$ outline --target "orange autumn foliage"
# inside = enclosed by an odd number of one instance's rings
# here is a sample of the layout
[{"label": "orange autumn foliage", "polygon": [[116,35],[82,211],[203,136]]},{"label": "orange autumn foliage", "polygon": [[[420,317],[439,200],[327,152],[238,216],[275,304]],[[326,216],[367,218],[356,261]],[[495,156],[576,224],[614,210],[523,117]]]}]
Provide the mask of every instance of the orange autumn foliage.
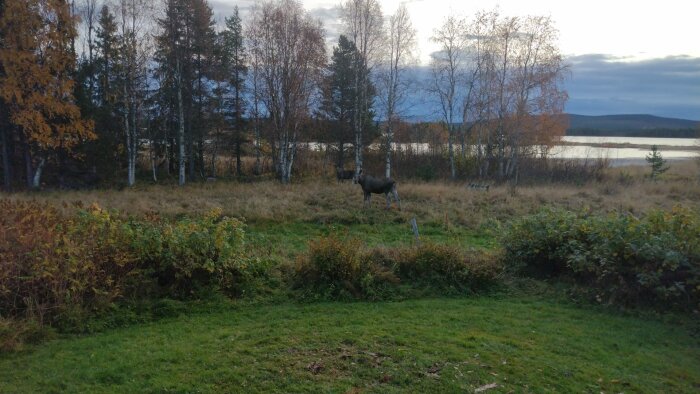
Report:
[{"label": "orange autumn foliage", "polygon": [[74,82],[71,75],[75,65],[75,57],[70,44],[76,36],[75,20],[70,14],[68,3],[60,0],[6,0],[0,23],[0,34],[3,38],[3,44],[0,50],[0,66],[4,72],[0,77],[0,97],[9,108],[10,122],[23,135],[23,139],[42,152],[60,148],[68,150],[83,141],[95,138],[93,121],[83,120],[73,97]]}]

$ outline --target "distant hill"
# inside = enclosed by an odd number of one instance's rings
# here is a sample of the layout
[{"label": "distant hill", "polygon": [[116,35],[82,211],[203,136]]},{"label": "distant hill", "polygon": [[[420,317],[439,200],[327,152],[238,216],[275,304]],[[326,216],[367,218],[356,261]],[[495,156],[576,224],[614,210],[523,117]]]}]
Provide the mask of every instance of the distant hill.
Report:
[{"label": "distant hill", "polygon": [[696,121],[681,119],[659,117],[651,115],[618,115],[592,116],[569,114],[570,125],[566,135],[579,136],[627,136],[650,137],[691,138],[696,138],[700,132],[700,122]]}]

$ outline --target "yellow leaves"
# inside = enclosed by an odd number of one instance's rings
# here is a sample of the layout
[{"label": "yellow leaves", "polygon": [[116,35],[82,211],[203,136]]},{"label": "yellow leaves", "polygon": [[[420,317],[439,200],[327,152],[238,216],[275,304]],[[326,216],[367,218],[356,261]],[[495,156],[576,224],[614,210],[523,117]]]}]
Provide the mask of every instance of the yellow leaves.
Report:
[{"label": "yellow leaves", "polygon": [[204,217],[208,220],[215,220],[220,218],[223,214],[223,209],[219,207],[218,207],[211,209]]},{"label": "yellow leaves", "polygon": [[10,109],[12,123],[19,128],[29,142],[37,145],[42,149],[72,148],[81,141],[95,138],[93,123],[82,119],[78,108],[74,102],[73,93],[74,82],[71,78],[75,60],[70,50],[70,43],[75,35],[74,21],[70,17],[66,2],[41,0],[33,2],[17,1],[8,1],[5,5],[5,11],[0,21],[0,32],[3,38],[3,45],[0,49],[0,66],[5,72],[0,78],[0,96]]}]

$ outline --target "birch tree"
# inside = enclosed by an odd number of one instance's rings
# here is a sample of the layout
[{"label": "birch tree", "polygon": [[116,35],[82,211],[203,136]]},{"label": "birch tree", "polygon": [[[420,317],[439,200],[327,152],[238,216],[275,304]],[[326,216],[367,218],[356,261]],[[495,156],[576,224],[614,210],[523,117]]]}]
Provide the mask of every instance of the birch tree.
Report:
[{"label": "birch tree", "polygon": [[431,80],[430,91],[438,100],[440,107],[440,114],[448,132],[448,151],[451,177],[454,181],[456,177],[454,146],[457,128],[456,124],[460,117],[460,100],[462,91],[461,86],[465,79],[464,58],[466,48],[466,30],[464,21],[454,16],[448,16],[441,27],[435,30],[431,40],[439,45],[440,49],[431,55]]},{"label": "birch tree", "polygon": [[414,59],[414,53],[416,46],[416,31],[413,27],[407,10],[404,4],[401,4],[394,15],[389,18],[386,44],[379,79],[382,92],[380,97],[383,102],[384,116],[386,123],[384,135],[385,149],[385,175],[388,179],[391,175],[391,157],[393,149],[394,127],[398,117],[400,108],[404,101],[410,81],[406,78],[406,73],[409,66]]},{"label": "birch tree", "polygon": [[117,18],[119,36],[122,41],[119,50],[120,87],[118,100],[125,139],[127,159],[127,182],[129,186],[134,186],[136,179],[136,167],[139,150],[140,125],[142,113],[142,106],[146,96],[148,66],[152,49],[150,38],[151,19],[153,15],[150,0],[119,0]]},{"label": "birch tree", "polygon": [[[568,96],[561,86],[568,70],[556,45],[558,33],[549,17],[502,17],[496,12],[479,13],[473,24],[474,30],[469,35],[469,49],[478,59],[473,88],[474,100],[470,99],[471,113],[477,113],[481,121],[478,127],[477,153],[481,176],[487,176],[492,163],[496,165],[496,176],[501,179],[512,179],[517,182],[519,164],[523,156],[536,156],[542,145],[551,145],[557,136],[562,134],[566,127],[551,120],[559,117]],[[465,119],[469,110],[465,106]]]},{"label": "birch tree", "polygon": [[[259,53],[251,50],[248,55],[250,76],[248,84],[251,95],[250,115],[252,118],[254,134],[254,142],[255,158],[254,173],[259,176],[262,171],[261,155],[262,133],[261,119],[262,115],[261,103],[262,83],[261,79],[262,65]],[[248,35],[247,37],[249,48],[259,47],[260,43],[257,37]],[[248,33],[254,32],[257,27],[251,24],[246,27]]]},{"label": "birch tree", "polygon": [[5,131],[2,136],[4,162],[9,155],[7,144],[10,139],[19,141],[22,147],[25,164],[25,179],[29,188],[39,188],[44,167],[60,154],[69,154],[81,142],[94,138],[93,123],[82,118],[73,94],[75,82],[72,78],[76,60],[71,46],[77,34],[76,23],[66,2],[47,0],[13,0],[4,2],[2,17],[0,21],[0,35],[3,44],[0,48],[0,99],[8,117]]},{"label": "birch tree", "polygon": [[369,117],[373,104],[373,96],[371,92],[371,75],[376,64],[380,59],[384,34],[382,10],[378,0],[347,0],[341,4],[341,15],[345,28],[346,35],[354,42],[357,49],[357,55],[354,82],[356,94],[353,116],[353,122],[355,157],[355,171],[358,176],[363,164],[363,150],[367,123],[365,119]]},{"label": "birch tree", "polygon": [[261,100],[269,114],[275,138],[276,152],[275,162],[279,179],[284,185],[290,182],[292,168],[296,152],[299,134],[310,115],[312,95],[317,92],[322,78],[322,71],[326,61],[324,34],[320,21],[313,20],[298,1],[291,0],[265,1],[253,11],[248,36],[252,37],[250,51],[260,64],[258,68],[261,85]]}]

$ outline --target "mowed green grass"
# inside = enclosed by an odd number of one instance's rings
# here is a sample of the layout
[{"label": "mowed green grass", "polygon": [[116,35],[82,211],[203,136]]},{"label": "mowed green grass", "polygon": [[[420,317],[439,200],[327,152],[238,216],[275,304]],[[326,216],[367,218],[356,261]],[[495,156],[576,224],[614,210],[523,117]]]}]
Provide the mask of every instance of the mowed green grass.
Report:
[{"label": "mowed green grass", "polygon": [[0,392],[377,392],[470,392],[489,383],[499,385],[490,392],[696,392],[700,387],[700,350],[698,338],[683,319],[674,323],[617,315],[611,312],[529,297],[500,297],[427,299],[398,302],[253,305],[224,305],[151,323],[112,330],[84,337],[72,337],[51,341],[24,352],[0,356]]}]

